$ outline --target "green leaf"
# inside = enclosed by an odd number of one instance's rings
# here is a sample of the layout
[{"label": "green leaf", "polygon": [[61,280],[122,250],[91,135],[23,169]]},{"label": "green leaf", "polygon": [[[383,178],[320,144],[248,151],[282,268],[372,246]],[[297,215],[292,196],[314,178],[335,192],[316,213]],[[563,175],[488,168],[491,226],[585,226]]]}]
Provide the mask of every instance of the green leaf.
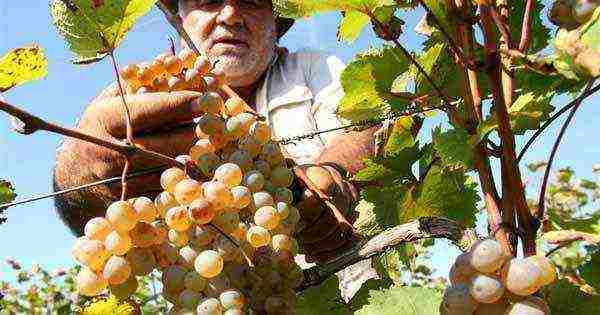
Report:
[{"label": "green leaf", "polygon": [[355,41],[359,36],[362,31],[370,22],[370,17],[358,11],[350,11],[345,14],[340,23],[338,31],[338,39],[351,43]]},{"label": "green leaf", "polygon": [[433,289],[422,287],[395,287],[381,291],[371,291],[370,294],[369,304],[357,311],[355,315],[394,315],[398,314],[407,315],[435,315],[440,314],[438,310],[442,299],[442,294],[438,291]]},{"label": "green leaf", "polygon": [[472,169],[474,160],[473,151],[473,147],[470,142],[470,137],[466,130],[462,129],[452,129],[442,133],[440,129],[436,128],[433,133],[433,141],[434,147],[441,159],[444,166],[451,168],[461,167],[466,170]]},{"label": "green leaf", "polygon": [[[513,103],[509,110],[509,112],[511,127],[514,133],[522,135],[529,130],[535,130],[539,128],[541,123],[548,119],[554,108],[551,104],[554,92],[550,92],[540,95],[536,94],[532,92],[528,92],[519,96]],[[496,119],[496,114],[494,111],[491,116],[479,125],[478,129],[478,134],[480,138],[491,131],[497,129],[498,125]]]},{"label": "green leaf", "polygon": [[376,290],[389,287],[389,282],[382,280],[371,279],[365,282],[349,303],[345,303],[341,296],[339,288],[339,282],[337,276],[332,276],[320,285],[315,287],[308,288],[298,295],[296,306],[296,313],[299,315],[330,314],[334,315],[338,314],[342,315],[346,315],[350,312],[357,310],[364,306],[368,300],[368,294],[370,290]]},{"label": "green leaf", "polygon": [[420,191],[414,197],[414,201],[412,201],[412,209],[410,203],[405,204],[401,222],[406,222],[413,219],[429,216],[436,216],[449,218],[462,223],[466,226],[472,226],[475,221],[475,214],[477,211],[477,203],[479,199],[477,192],[477,184],[462,171],[454,170],[450,171],[446,170],[435,164],[430,169],[420,186]]},{"label": "green leaf", "polygon": [[593,253],[588,261],[579,268],[579,274],[586,282],[597,290],[600,290],[600,273],[598,273],[600,266],[600,251],[596,251],[598,252]]},{"label": "green leaf", "polygon": [[590,295],[580,290],[579,287],[573,285],[563,279],[555,283],[549,287],[547,299],[551,310],[551,314],[555,315],[588,314],[597,314],[598,309],[600,309],[600,295]]},{"label": "green leaf", "polygon": [[0,180],[0,204],[10,203],[11,202],[15,199],[17,195],[16,194],[14,188],[11,183],[5,180]]},{"label": "green leaf", "polygon": [[63,0],[53,0],[51,4],[51,13],[53,22],[59,33],[67,42],[72,52],[76,54],[78,59],[100,60],[117,47],[138,19],[149,11],[157,0],[71,0],[72,7],[67,7]]},{"label": "green leaf", "polygon": [[364,168],[360,170],[351,178],[355,181],[369,181],[378,180],[392,175],[393,171],[384,165],[373,160],[368,158],[364,162]]},{"label": "green leaf", "polygon": [[27,82],[45,77],[47,73],[48,62],[42,49],[37,46],[16,48],[0,58],[0,92],[5,92],[13,87]]},{"label": "green leaf", "polygon": [[[419,56],[418,61],[427,75],[431,76],[433,68],[439,61],[443,51],[445,47],[445,43],[439,42],[428,48],[425,52]],[[418,72],[414,65],[410,67],[412,67],[412,71],[417,74],[416,83],[418,87],[426,82],[425,77],[422,73]]]},{"label": "green leaf", "polygon": [[398,153],[403,150],[414,146],[416,142],[415,136],[413,134],[412,130],[414,123],[414,119],[409,116],[405,116],[397,119],[393,127],[389,138],[386,144],[385,149],[386,154],[391,155]]},{"label": "green leaf", "polygon": [[400,111],[404,109],[409,102],[405,99],[392,96],[390,92],[392,84],[397,76],[408,69],[408,64],[406,60],[401,57],[401,53],[397,48],[386,46],[380,49],[372,49],[362,54],[358,54],[354,60],[348,64],[341,76],[341,83],[345,93],[338,106],[338,114],[343,117],[355,121],[378,117],[392,109]]},{"label": "green leaf", "polygon": [[343,11],[348,11],[352,10],[364,12],[369,12],[378,7],[395,5],[394,0],[272,0],[273,6],[278,15],[284,17],[297,19],[298,18],[307,17],[319,13],[338,10]]}]

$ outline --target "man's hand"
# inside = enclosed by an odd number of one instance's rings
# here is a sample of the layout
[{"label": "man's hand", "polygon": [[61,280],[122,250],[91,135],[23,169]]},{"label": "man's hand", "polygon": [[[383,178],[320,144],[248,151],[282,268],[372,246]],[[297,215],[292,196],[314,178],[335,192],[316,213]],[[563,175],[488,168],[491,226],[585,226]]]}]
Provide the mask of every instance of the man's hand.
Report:
[{"label": "man's hand", "polygon": [[[183,91],[170,93],[154,93],[126,96],[135,138],[135,143],[148,149],[173,157],[189,150],[196,138],[192,119],[202,114],[197,101],[202,94],[198,92]],[[55,191],[95,181],[101,179],[117,176],[121,174],[125,160],[123,156],[116,152],[87,142],[68,138],[59,149],[54,173]],[[76,128],[80,131],[96,137],[116,142],[121,141],[126,137],[126,129],[124,109],[117,87],[113,85],[103,92],[87,107]],[[119,198],[122,185],[118,183],[98,187],[57,197],[56,202],[57,209],[62,218],[74,232],[81,234],[85,222],[95,216],[103,215],[107,203]],[[160,191],[159,174],[135,178],[128,181],[128,188],[131,195],[146,195],[151,197]],[[133,171],[159,166],[161,162],[142,157],[137,157],[132,160]]]}]

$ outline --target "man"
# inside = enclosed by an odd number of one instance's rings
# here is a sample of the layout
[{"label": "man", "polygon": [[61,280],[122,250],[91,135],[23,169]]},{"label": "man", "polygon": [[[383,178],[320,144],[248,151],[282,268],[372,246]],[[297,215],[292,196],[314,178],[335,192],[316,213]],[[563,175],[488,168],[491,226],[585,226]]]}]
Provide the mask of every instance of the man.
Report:
[{"label": "man", "polygon": [[[276,139],[339,126],[342,122],[335,115],[336,106],[343,93],[338,79],[344,66],[339,59],[308,51],[289,53],[277,47],[278,39],[291,27],[291,20],[276,18],[269,0],[180,0],[177,5],[186,30],[196,45],[217,65],[215,70],[225,75],[225,81],[249,104],[268,119]],[[167,95],[154,93],[130,96],[128,102],[137,144],[173,157],[187,151],[195,141],[193,118],[201,114],[195,106],[196,92],[177,92]],[[54,176],[55,191],[119,175],[124,165],[123,157],[116,153],[89,143],[66,138],[58,150]],[[329,133],[284,146],[285,153],[298,164],[332,162],[351,170],[360,165],[360,158],[368,149],[368,139],[361,145],[350,145],[355,139],[348,135]],[[120,184],[101,186],[60,196],[55,199],[56,208],[61,217],[74,233],[81,235],[85,222],[93,217],[103,215],[107,205],[120,197]],[[117,87],[113,84],[92,101],[77,124],[79,130],[98,137],[118,141],[125,137],[124,117]],[[349,209],[352,202],[348,183],[343,181],[334,167],[325,167],[327,180],[319,183],[324,192],[332,194],[337,203]],[[161,191],[157,174],[129,180],[130,196],[143,195],[152,197]],[[144,169],[158,165],[156,161],[145,159],[135,159],[134,170]],[[317,207],[312,197],[305,192],[305,207]]]}]

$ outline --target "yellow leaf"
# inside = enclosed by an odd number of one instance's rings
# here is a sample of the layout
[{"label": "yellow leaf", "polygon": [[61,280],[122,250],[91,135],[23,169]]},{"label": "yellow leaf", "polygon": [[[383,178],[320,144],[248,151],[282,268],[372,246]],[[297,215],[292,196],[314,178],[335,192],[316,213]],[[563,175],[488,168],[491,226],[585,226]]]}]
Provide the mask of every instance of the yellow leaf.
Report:
[{"label": "yellow leaf", "polygon": [[17,85],[45,77],[47,74],[47,70],[48,62],[41,48],[35,45],[33,46],[18,48],[11,51],[0,59],[0,92],[4,92]]}]

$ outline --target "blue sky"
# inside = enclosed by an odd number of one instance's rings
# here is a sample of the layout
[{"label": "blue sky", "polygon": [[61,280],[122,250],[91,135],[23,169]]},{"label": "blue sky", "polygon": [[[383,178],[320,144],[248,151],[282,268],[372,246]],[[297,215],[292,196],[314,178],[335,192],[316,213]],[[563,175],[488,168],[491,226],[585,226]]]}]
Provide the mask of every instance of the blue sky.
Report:
[{"label": "blue sky", "polygon": [[[44,48],[49,60],[49,75],[45,79],[16,88],[4,95],[8,101],[53,122],[72,127],[89,100],[113,79],[112,69],[108,61],[86,67],[74,66],[68,62],[72,56],[51,25],[47,1],[0,1],[0,56],[13,48],[35,43]],[[71,265],[70,248],[74,238],[56,215],[51,198],[8,209],[8,222],[0,227],[0,261],[8,257],[16,258],[28,266],[35,261],[49,268]],[[51,171],[60,137],[55,135],[40,133],[29,136],[22,136],[11,131],[9,122],[4,114],[0,114],[0,178],[10,179],[15,185],[20,199],[51,191]],[[600,132],[600,126],[594,118],[600,116],[600,109],[597,105],[600,97],[596,96],[584,104],[567,134],[559,153],[557,166],[571,165],[581,175],[592,177],[591,166],[599,161],[600,146],[596,137]],[[303,47],[320,49],[337,55],[347,62],[356,52],[378,43],[370,30],[366,32],[352,45],[336,42],[336,30],[339,14],[329,14],[311,19],[298,21],[281,43],[293,51]],[[154,10],[140,21],[130,33],[118,50],[119,63],[123,65],[148,59],[162,51],[168,46],[168,35],[177,35],[166,23],[158,11]],[[558,131],[559,122],[554,125],[526,156],[527,161],[545,159]],[[456,250],[442,245],[434,254],[434,267],[439,269],[439,275],[445,275],[449,267],[448,263],[456,254]],[[416,36],[404,36],[403,41],[414,50],[423,38]],[[0,262],[0,279],[5,279],[10,274],[6,265]],[[415,17],[410,15],[407,19],[408,25],[414,25]],[[532,192],[537,193],[536,185],[532,184]],[[564,98],[556,104],[564,104]]]}]

